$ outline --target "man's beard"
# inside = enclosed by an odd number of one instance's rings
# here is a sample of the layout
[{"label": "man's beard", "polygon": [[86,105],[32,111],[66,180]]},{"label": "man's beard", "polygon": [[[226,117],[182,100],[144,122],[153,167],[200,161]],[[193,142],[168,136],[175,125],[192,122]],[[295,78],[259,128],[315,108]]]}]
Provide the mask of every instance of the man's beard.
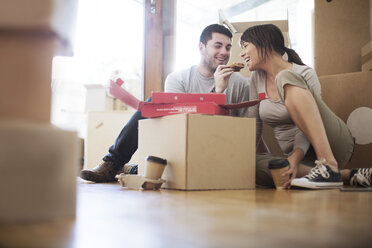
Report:
[{"label": "man's beard", "polygon": [[216,71],[218,65],[214,65],[212,61],[213,61],[213,60],[207,57],[205,57],[204,62],[209,71],[213,73]]}]

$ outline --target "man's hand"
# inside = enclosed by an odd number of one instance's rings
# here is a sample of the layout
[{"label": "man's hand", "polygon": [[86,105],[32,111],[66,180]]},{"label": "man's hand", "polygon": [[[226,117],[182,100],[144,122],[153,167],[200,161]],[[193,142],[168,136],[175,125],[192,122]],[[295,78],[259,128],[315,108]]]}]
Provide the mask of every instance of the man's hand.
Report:
[{"label": "man's hand", "polygon": [[216,70],[214,74],[215,84],[215,91],[218,93],[223,93],[225,89],[226,89],[228,85],[229,79],[231,75],[234,71],[230,66],[226,65],[219,65]]}]

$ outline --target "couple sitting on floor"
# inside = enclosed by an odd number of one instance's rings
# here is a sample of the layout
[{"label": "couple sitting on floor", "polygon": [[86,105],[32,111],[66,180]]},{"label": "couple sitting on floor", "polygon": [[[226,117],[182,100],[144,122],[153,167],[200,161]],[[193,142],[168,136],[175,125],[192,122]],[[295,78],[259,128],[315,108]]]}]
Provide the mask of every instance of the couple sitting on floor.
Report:
[{"label": "couple sitting on floor", "polygon": [[[279,28],[271,24],[257,25],[249,28],[242,34],[240,42],[242,50],[241,56],[249,69],[252,73],[249,79],[245,78],[228,65],[232,43],[232,33],[222,25],[213,24],[206,27],[200,36],[199,49],[201,57],[199,64],[179,72],[173,72],[165,79],[165,92],[194,93],[205,93],[214,92],[226,94],[226,103],[237,103],[251,99],[258,99],[258,94],[264,93],[269,97],[255,106],[243,109],[229,111],[232,116],[257,118],[257,141],[261,140],[263,122],[272,127],[279,144],[289,163],[289,168],[283,175],[290,175],[290,179],[282,186],[286,187],[295,186],[306,188],[334,188],[341,187],[345,184],[370,187],[372,182],[372,168],[343,169],[352,157],[354,146],[354,140],[345,123],[330,110],[321,98],[321,87],[317,76],[314,70],[303,63],[297,53],[284,45],[284,38]],[[138,147],[138,121],[143,118],[140,112],[136,112],[124,127],[100,165],[90,170],[81,170],[80,178],[95,182],[105,182],[116,181],[115,176],[120,172],[137,174],[137,167],[126,165]],[[256,161],[256,185],[268,187],[275,187],[268,165],[270,160],[279,158],[267,153],[263,154],[257,152]],[[284,54],[288,55],[288,60],[283,59]]]}]

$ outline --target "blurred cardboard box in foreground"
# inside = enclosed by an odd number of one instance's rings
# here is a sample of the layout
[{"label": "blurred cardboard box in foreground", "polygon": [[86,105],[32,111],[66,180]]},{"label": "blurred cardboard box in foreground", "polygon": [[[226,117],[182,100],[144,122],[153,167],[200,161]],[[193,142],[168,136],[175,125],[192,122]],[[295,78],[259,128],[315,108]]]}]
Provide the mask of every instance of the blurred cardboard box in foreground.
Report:
[{"label": "blurred cardboard box in foreground", "polygon": [[68,56],[72,55],[72,44],[77,8],[77,0],[41,0],[37,1],[21,0],[0,0],[0,114],[3,118],[20,119],[26,119],[45,122],[50,122],[51,102],[51,84],[52,60],[55,55],[63,55]]}]

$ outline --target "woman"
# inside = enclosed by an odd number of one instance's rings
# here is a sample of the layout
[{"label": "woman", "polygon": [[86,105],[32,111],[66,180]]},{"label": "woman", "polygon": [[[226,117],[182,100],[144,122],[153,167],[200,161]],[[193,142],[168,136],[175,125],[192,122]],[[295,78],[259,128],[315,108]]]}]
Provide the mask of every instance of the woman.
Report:
[{"label": "woman", "polygon": [[[304,64],[294,50],[285,47],[283,36],[279,28],[271,24],[264,24],[248,28],[241,36],[242,51],[241,56],[251,72],[250,99],[257,99],[259,93],[266,93],[267,98],[258,105],[249,109],[249,116],[257,119],[257,142],[261,136],[263,121],[272,127],[279,144],[290,164],[288,171],[282,175],[290,175],[290,179],[284,185],[285,187],[296,186],[310,188],[329,188],[342,187],[343,181],[348,184],[351,178],[356,181],[356,175],[360,175],[371,182],[371,171],[367,169],[344,170],[340,171],[350,160],[353,152],[354,141],[345,123],[332,112],[321,99],[321,87],[315,71]],[[257,154],[257,184],[265,186],[274,186],[267,166],[269,161],[276,158],[268,154]],[[288,56],[288,60],[283,59],[284,54]]]}]

